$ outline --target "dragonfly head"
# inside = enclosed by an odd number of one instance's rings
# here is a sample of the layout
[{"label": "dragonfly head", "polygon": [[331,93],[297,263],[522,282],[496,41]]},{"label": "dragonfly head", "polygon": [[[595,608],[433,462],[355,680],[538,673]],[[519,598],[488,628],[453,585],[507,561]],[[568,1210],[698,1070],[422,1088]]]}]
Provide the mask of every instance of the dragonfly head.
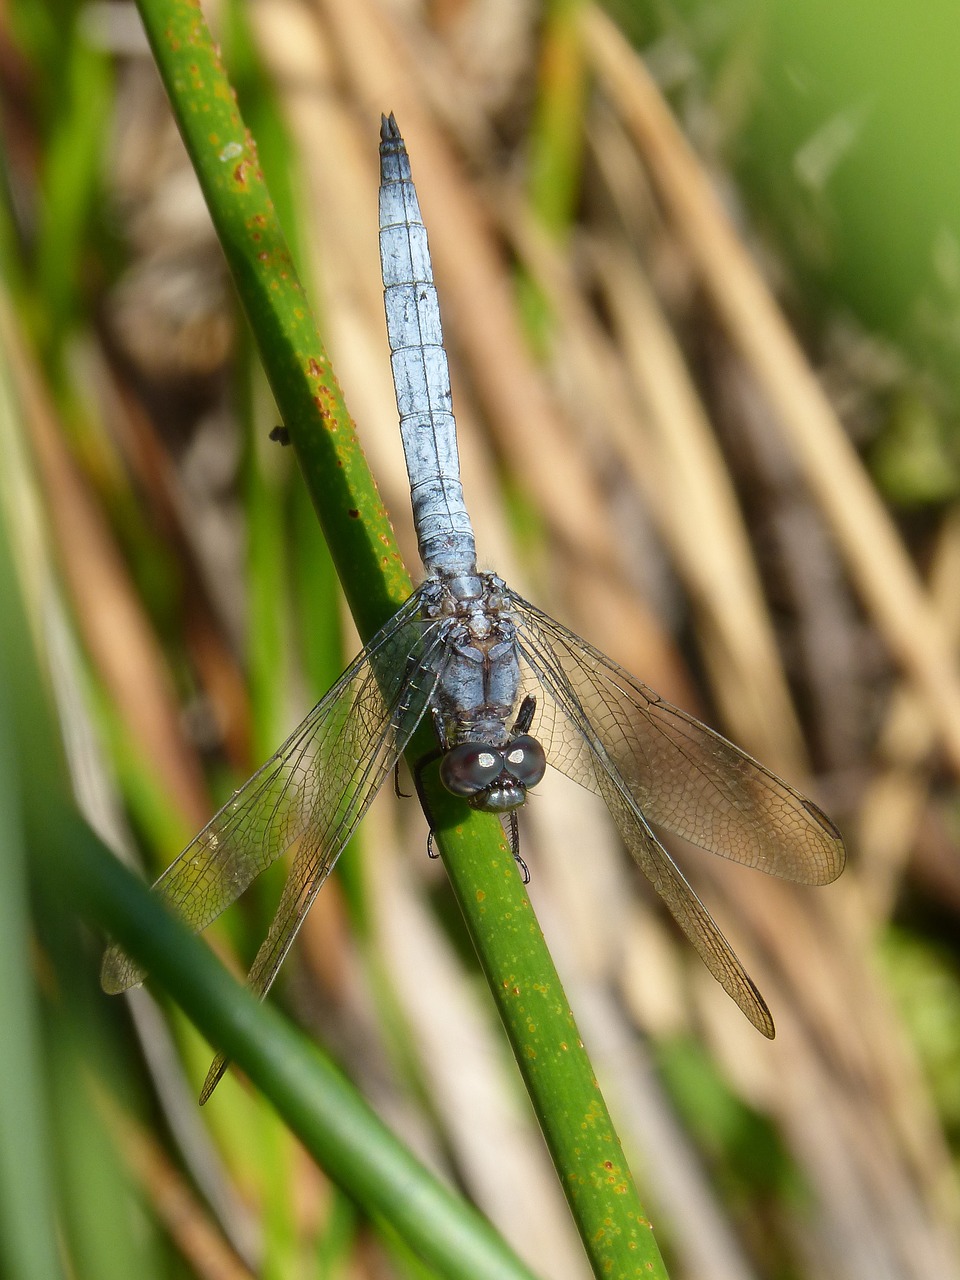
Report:
[{"label": "dragonfly head", "polygon": [[538,784],[544,776],[546,764],[544,751],[539,742],[528,734],[520,734],[500,748],[481,742],[464,741],[453,746],[443,757],[440,767],[441,780],[449,792],[467,799],[471,807],[487,812],[504,813],[517,808],[524,803],[528,789]]}]

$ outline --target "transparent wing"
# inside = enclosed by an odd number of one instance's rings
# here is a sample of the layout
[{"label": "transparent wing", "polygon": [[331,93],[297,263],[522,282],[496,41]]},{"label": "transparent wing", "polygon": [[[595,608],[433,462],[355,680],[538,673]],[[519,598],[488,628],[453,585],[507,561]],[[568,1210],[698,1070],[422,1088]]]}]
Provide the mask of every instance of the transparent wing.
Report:
[{"label": "transparent wing", "polygon": [[845,856],[840,834],[827,816],[813,803],[727,740],[663,699],[585,641],[524,600],[512,598],[522,624],[519,637],[522,652],[537,681],[548,689],[557,706],[545,701],[532,730],[544,746],[549,763],[579,783],[607,797],[597,763],[611,770],[642,817],[706,849],[732,860],[799,883],[825,885],[841,874]]},{"label": "transparent wing", "polygon": [[764,999],[705,907],[648,825],[617,777],[606,769],[599,758],[595,758],[596,787],[607,805],[631,854],[711,973],[757,1029],[771,1040],[775,1033],[773,1019]]},{"label": "transparent wing", "polygon": [[707,911],[649,825],[648,819],[715,853],[800,883],[823,884],[834,880],[843,868],[844,849],[837,829],[817,807],[749,756],[685,713],[667,703],[608,658],[535,607],[515,597],[513,603],[521,622],[520,645],[530,683],[539,686],[537,716],[531,730],[543,746],[550,764],[603,797],[630,852],[708,968],[757,1029],[772,1038],[774,1023],[765,1001]]},{"label": "transparent wing", "polygon": [[[427,666],[432,633],[419,619],[419,596],[416,592],[381,630],[277,752],[212,819],[155,883],[154,890],[195,932],[205,928],[287,849],[299,845],[277,916],[250,975],[258,995],[266,992],[310,903],[424,714],[436,679]],[[105,990],[114,994],[142,981],[145,973],[115,945],[105,955],[100,979]]]}]

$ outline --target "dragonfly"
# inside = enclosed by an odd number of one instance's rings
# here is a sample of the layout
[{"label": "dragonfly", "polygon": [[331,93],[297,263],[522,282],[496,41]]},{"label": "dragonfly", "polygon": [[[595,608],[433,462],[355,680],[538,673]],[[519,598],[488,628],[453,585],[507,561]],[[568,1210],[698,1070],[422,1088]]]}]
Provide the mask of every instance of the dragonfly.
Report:
[{"label": "dragonfly", "polygon": [[[841,873],[845,856],[840,832],[819,807],[736,746],[663,698],[579,636],[510,589],[495,573],[478,570],[474,534],[462,492],[450,378],[427,239],[405,145],[393,115],[381,119],[380,247],[387,333],[419,550],[425,572],[422,583],[377,633],[271,759],[241,787],[158,879],[153,891],[196,932],[203,930],[279,857],[292,849],[292,864],[275,917],[247,975],[253,993],[265,997],[315,897],[378,792],[394,771],[424,716],[434,724],[444,788],[507,823],[519,863],[515,816],[549,765],[603,799],[628,850],[714,977],[761,1034],[774,1037],[774,1021],[759,990],[653,828],[658,827],[733,861],[801,884],[826,885]],[[112,994],[141,983],[146,975],[118,946],[104,956],[101,985]],[[228,1065],[221,1054],[210,1068],[200,1097],[206,1102]]]}]

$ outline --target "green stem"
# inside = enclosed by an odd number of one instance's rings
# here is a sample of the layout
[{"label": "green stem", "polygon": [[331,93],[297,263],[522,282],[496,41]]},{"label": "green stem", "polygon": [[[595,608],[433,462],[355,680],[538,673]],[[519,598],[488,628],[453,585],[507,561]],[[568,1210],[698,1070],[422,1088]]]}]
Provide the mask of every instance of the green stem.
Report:
[{"label": "green stem", "polygon": [[448,805],[437,790],[432,814],[438,846],[513,1050],[596,1277],[667,1277],[663,1261],[564,991],[514,859],[500,831],[488,838],[488,823],[476,834],[463,820],[459,806]]},{"label": "green stem", "polygon": [[412,591],[391,529],[298,276],[259,165],[256,144],[241,118],[234,94],[198,3],[188,0],[138,0],[147,34],[242,304],[255,337],[270,385],[293,445],[361,634],[369,638]]},{"label": "green stem", "polygon": [[[254,141],[244,126],[226,76],[197,4],[182,0],[138,0],[148,35],[276,397],[362,637],[367,640],[409,594],[411,585],[304,296],[258,166]],[[435,783],[429,792],[438,845],[539,1118],[596,1275],[606,1277],[665,1276],[660,1256],[536,919],[496,818],[471,812]],[[423,723],[411,746],[410,759],[422,758],[434,745],[429,727]],[[225,1040],[224,1045],[245,1068],[250,1063]]]}]

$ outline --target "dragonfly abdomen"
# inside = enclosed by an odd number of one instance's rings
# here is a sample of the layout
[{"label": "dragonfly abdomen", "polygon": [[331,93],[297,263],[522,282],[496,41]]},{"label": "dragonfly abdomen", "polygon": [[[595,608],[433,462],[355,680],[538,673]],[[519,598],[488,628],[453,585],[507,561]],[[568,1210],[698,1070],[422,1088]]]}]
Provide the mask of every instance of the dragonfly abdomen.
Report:
[{"label": "dragonfly abdomen", "polygon": [[380,247],[388,334],[400,424],[421,558],[426,568],[461,572],[474,568],[476,560],[475,537],[463,497],[448,364],[444,349],[440,314],[428,244],[403,140],[392,116],[381,121]]}]

